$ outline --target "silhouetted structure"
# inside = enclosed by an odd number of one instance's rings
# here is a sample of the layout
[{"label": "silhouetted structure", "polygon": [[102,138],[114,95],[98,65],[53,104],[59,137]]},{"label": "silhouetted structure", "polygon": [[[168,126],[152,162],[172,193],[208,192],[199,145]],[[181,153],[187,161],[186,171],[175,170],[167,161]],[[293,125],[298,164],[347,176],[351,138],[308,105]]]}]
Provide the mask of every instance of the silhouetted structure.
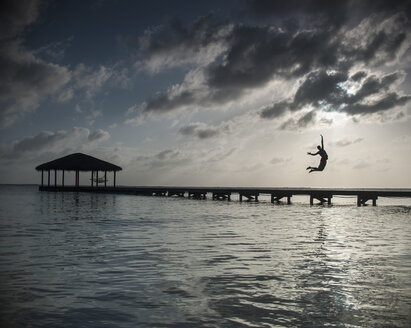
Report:
[{"label": "silhouetted structure", "polygon": [[[47,186],[50,187],[50,171],[54,170],[54,187],[57,187],[57,171],[62,171],[61,186],[64,187],[64,177],[65,171],[75,171],[75,187],[79,188],[80,182],[80,171],[84,171],[91,172],[91,186],[94,187],[98,187],[99,182],[104,183],[104,186],[107,187],[107,172],[113,172],[113,185],[115,188],[116,182],[116,172],[122,170],[122,168],[116,165],[110,163],[82,153],[76,153],[45,163],[36,167],[36,171],[41,171],[41,187],[44,187],[44,171],[48,172],[48,181]],[[102,179],[98,177],[99,171],[104,172],[104,178]]]},{"label": "silhouetted structure", "polygon": [[349,189],[341,188],[335,189],[313,188],[270,188],[220,187],[191,187],[143,186],[129,187],[125,186],[115,187],[101,187],[97,188],[88,186],[83,186],[79,187],[69,186],[64,187],[58,186],[43,186],[39,190],[54,192],[70,192],[74,191],[81,192],[92,192],[152,196],[185,197],[186,194],[189,198],[205,199],[210,192],[213,200],[225,200],[230,201],[233,194],[238,194],[240,202],[244,197],[251,201],[259,202],[259,195],[271,196],[271,203],[280,203],[283,198],[287,200],[287,204],[291,204],[291,197],[295,195],[308,195],[310,198],[310,204],[314,205],[314,200],[318,200],[322,204],[327,203],[331,206],[331,201],[334,196],[357,196],[357,206],[367,205],[365,204],[371,200],[374,207],[379,197],[404,197],[411,198],[411,189]]}]

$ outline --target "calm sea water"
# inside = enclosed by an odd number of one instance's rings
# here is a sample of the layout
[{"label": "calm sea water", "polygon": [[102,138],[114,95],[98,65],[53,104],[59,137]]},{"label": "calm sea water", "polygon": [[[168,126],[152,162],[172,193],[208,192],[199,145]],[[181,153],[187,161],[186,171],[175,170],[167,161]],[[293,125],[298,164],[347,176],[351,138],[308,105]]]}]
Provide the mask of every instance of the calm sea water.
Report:
[{"label": "calm sea water", "polygon": [[382,204],[376,207],[355,207],[356,199],[334,206],[308,206],[308,200],[290,205],[273,205],[268,202],[250,203],[118,195],[38,192],[35,186],[0,186],[0,326],[6,327],[338,327],[410,327],[411,317],[411,206]]}]

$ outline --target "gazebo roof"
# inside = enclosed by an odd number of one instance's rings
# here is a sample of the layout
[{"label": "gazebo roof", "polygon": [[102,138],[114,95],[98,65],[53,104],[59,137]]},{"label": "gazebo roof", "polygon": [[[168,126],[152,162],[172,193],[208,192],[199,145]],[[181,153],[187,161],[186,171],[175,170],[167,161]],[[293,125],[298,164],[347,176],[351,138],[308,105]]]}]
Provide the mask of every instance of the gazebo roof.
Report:
[{"label": "gazebo roof", "polygon": [[35,168],[39,171],[44,170],[56,170],[79,171],[119,171],[123,169],[118,166],[85,154],[79,153],[74,153],[46,163],[40,165]]}]

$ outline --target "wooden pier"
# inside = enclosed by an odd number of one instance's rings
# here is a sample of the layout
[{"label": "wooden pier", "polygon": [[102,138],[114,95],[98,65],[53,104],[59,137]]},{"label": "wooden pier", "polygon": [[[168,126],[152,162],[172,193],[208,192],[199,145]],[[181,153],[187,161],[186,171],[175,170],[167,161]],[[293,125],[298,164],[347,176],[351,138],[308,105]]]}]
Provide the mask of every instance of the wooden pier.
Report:
[{"label": "wooden pier", "polygon": [[135,187],[118,186],[114,187],[82,186],[64,186],[43,185],[39,186],[39,191],[66,192],[81,192],[104,193],[129,194],[136,195],[154,196],[175,197],[186,197],[197,199],[205,199],[210,193],[213,200],[225,200],[230,201],[233,194],[237,195],[240,202],[244,200],[258,202],[260,195],[270,196],[271,203],[279,203],[284,199],[287,204],[291,204],[291,197],[299,195],[308,196],[310,204],[318,203],[331,205],[332,198],[335,196],[347,196],[356,197],[357,201],[357,206],[367,205],[367,201],[371,201],[373,206],[376,206],[378,197],[392,197],[411,198],[411,189],[346,189],[306,188],[272,188],[212,187],[151,187],[147,186]]}]

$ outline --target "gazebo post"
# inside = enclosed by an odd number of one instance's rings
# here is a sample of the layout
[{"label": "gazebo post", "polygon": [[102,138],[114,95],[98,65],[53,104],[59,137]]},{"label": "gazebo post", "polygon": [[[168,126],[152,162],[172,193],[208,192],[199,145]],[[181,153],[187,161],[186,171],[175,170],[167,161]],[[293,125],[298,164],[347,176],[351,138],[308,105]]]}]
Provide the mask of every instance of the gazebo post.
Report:
[{"label": "gazebo post", "polygon": [[43,188],[43,182],[44,170],[41,170],[41,185]]},{"label": "gazebo post", "polygon": [[53,170],[55,171],[54,174],[55,172],[54,177],[54,186],[57,187],[57,169]]},{"label": "gazebo post", "polygon": [[92,170],[91,173],[91,187],[95,186],[94,185],[93,179],[94,177],[94,170]]},{"label": "gazebo post", "polygon": [[104,186],[107,187],[107,171],[105,171],[104,177],[105,183],[104,181]]},{"label": "gazebo post", "polygon": [[75,179],[75,187],[79,187],[79,172],[80,171],[76,170]]},{"label": "gazebo post", "polygon": [[98,182],[99,184],[98,179],[98,170],[96,170],[96,187],[98,187]]},{"label": "gazebo post", "polygon": [[48,171],[48,187],[50,187],[50,168]]},{"label": "gazebo post", "polygon": [[64,187],[64,177],[65,171],[63,168],[62,173],[62,187]]},{"label": "gazebo post", "polygon": [[114,175],[113,184],[114,188],[116,185],[116,171],[114,171]]}]

